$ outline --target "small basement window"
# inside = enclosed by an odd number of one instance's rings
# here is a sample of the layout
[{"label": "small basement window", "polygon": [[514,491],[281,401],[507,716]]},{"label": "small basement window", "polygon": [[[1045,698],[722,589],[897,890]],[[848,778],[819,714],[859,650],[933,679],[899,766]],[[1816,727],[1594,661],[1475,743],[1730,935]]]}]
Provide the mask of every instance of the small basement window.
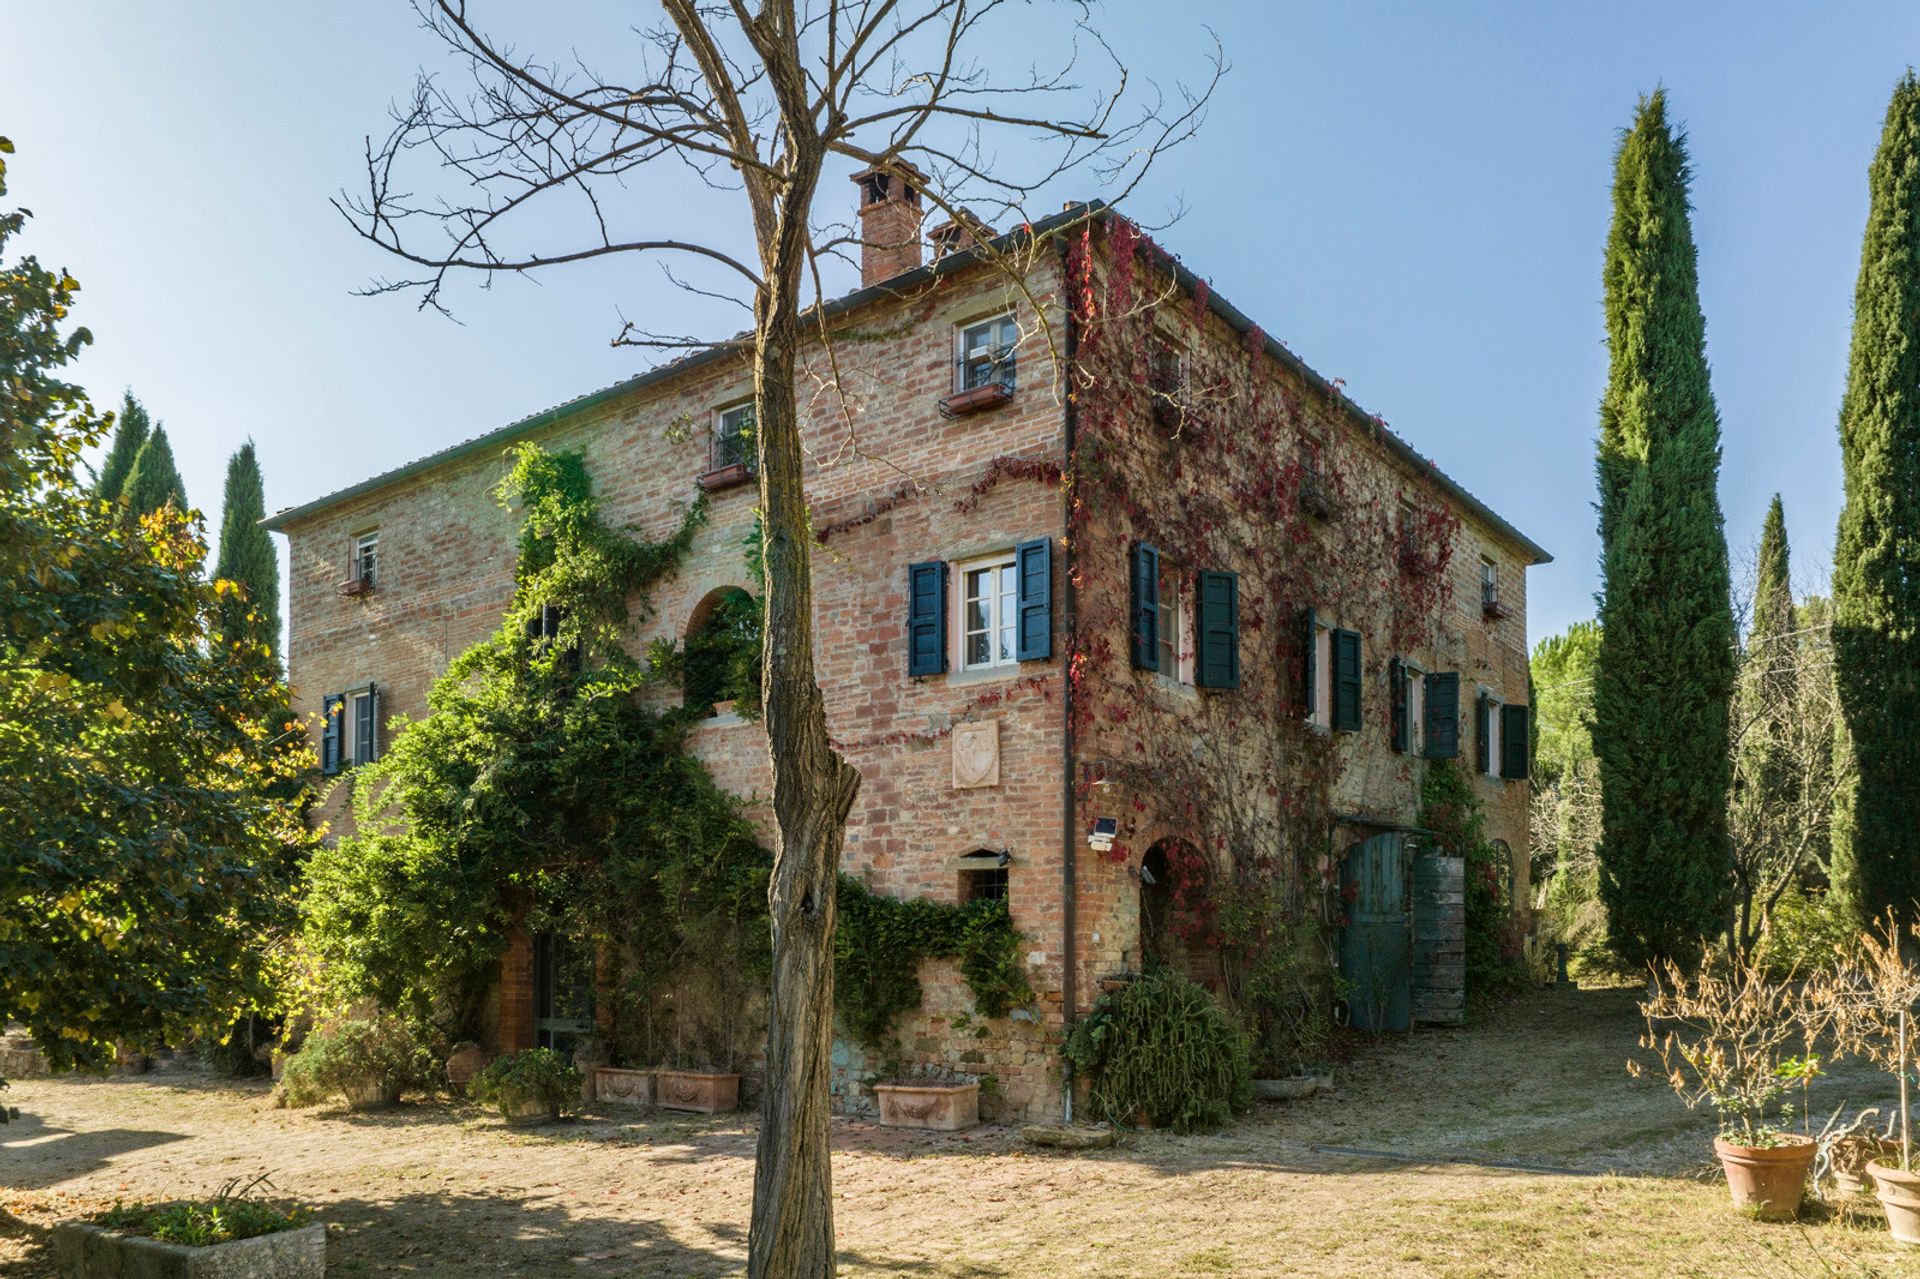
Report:
[{"label": "small basement window", "polygon": [[962,904],[980,900],[1004,901],[1008,898],[1010,854],[1004,851],[998,852],[982,849],[960,858],[959,885],[959,899]]},{"label": "small basement window", "polygon": [[1010,314],[963,327],[960,332],[957,389],[961,392],[997,383],[1010,391],[1015,387],[1015,352],[1020,336],[1016,322]]}]

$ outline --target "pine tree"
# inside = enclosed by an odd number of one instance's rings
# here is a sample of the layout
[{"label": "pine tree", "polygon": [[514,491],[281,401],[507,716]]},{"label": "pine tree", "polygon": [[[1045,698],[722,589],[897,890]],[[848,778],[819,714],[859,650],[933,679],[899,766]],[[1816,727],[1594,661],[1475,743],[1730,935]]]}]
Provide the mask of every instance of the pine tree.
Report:
[{"label": "pine tree", "polygon": [[1836,805],[1834,884],[1867,920],[1889,908],[1912,922],[1920,892],[1920,701],[1920,476],[1920,264],[1920,84],[1910,70],[1893,90],[1879,148],[1869,170],[1870,207],[1856,289],[1849,377],[1839,417],[1845,499],[1838,527],[1833,574],[1835,671],[1845,724],[1858,772],[1852,790]]},{"label": "pine tree", "polygon": [[129,389],[125,394],[108,454],[98,475],[95,488],[96,495],[107,501],[113,501],[122,495],[138,454],[148,437],[152,426],[149,415]]},{"label": "pine tree", "polygon": [[1719,420],[1710,385],[1687,190],[1690,175],[1683,138],[1669,124],[1663,90],[1643,100],[1617,151],[1613,217],[1604,269],[1610,372],[1602,403],[1598,470],[1602,550],[1601,640],[1595,668],[1594,739],[1602,790],[1601,894],[1608,910],[1609,946],[1628,964],[1697,959],[1701,940],[1728,925],[1732,864],[1726,813],[1730,779],[1729,716],[1734,670],[1729,566],[1717,489],[1720,454]]},{"label": "pine tree", "polygon": [[243,599],[231,600],[223,610],[222,631],[230,640],[245,640],[264,645],[272,652],[279,653],[278,559],[269,534],[260,524],[265,515],[263,480],[253,442],[249,439],[230,459],[226,480],[215,577],[237,583],[246,591]]},{"label": "pine tree", "polygon": [[140,448],[123,490],[130,511],[135,517],[159,510],[171,502],[184,513],[188,508],[184,486],[163,426],[156,426]]}]

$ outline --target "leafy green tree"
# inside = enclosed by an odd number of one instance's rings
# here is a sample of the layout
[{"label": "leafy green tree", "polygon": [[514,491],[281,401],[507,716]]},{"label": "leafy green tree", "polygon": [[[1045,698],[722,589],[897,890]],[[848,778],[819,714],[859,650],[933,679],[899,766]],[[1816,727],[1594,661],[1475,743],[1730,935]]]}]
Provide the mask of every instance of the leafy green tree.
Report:
[{"label": "leafy green tree", "polygon": [[1914,726],[1920,714],[1920,472],[1920,251],[1920,84],[1910,69],[1896,86],[1887,110],[1881,143],[1869,170],[1870,207],[1856,288],[1849,376],[1839,416],[1845,499],[1838,527],[1832,579],[1835,671],[1849,743],[1841,748],[1857,762],[1857,780],[1840,799],[1835,837],[1835,884],[1865,920],[1891,909],[1908,923],[1920,916],[1920,741]]},{"label": "leafy green tree", "polygon": [[265,515],[263,480],[253,441],[249,440],[230,459],[225,486],[215,579],[237,583],[244,593],[223,602],[222,634],[230,640],[265,646],[271,653],[279,652],[279,581],[277,556],[269,534],[260,524]]},{"label": "leafy green tree", "polygon": [[1598,469],[1602,555],[1601,641],[1595,670],[1594,741],[1601,783],[1600,889],[1608,911],[1610,945],[1630,966],[1696,957],[1701,939],[1727,926],[1732,866],[1725,814],[1729,787],[1729,708],[1734,671],[1729,567],[1717,490],[1720,449],[1719,421],[1710,386],[1687,191],[1689,172],[1684,140],[1668,122],[1664,91],[1643,99],[1617,153],[1613,215],[1604,270],[1610,373],[1602,403]]},{"label": "leafy green tree", "polygon": [[129,389],[124,394],[122,407],[116,418],[112,442],[96,481],[95,494],[104,500],[113,501],[122,495],[136,458],[151,430],[151,421],[147,412]]},{"label": "leafy green tree", "polygon": [[1593,673],[1602,635],[1597,621],[1574,622],[1564,633],[1543,638],[1534,648],[1529,665],[1534,688],[1532,707],[1537,743],[1533,776],[1548,785],[1592,763],[1594,756],[1592,733]]},{"label": "leafy green tree", "polygon": [[271,661],[211,652],[220,592],[198,575],[205,544],[178,508],[130,522],[101,504],[78,480],[82,451],[99,443],[105,426],[80,389],[58,376],[90,339],[84,328],[63,332],[78,284],[30,257],[5,260],[26,214],[0,213],[0,548],[0,1021],[20,1021],[55,1067],[109,1063],[118,1042],[147,1046],[225,1030],[235,1011],[264,994],[258,939],[282,921],[288,870],[307,840],[292,802],[267,797],[267,788],[299,768],[298,755],[248,709],[285,694]]},{"label": "leafy green tree", "polygon": [[1601,828],[1600,785],[1593,741],[1594,672],[1602,637],[1597,621],[1576,622],[1564,633],[1543,639],[1535,646],[1530,663],[1536,745],[1530,818],[1534,883],[1545,886],[1545,918],[1555,937],[1568,944],[1583,967],[1613,968],[1615,962],[1606,950],[1606,912],[1599,895],[1597,851]]},{"label": "leafy green tree", "polygon": [[172,449],[163,426],[156,426],[141,446],[123,491],[129,511],[135,516],[151,514],[171,504],[183,514],[189,511],[184,485],[176,465]]}]

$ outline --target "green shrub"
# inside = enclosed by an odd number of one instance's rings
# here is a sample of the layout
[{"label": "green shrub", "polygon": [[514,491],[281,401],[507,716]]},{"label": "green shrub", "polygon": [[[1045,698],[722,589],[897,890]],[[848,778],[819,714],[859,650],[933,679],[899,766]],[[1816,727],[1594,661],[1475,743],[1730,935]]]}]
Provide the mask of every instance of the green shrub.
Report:
[{"label": "green shrub", "polygon": [[1076,1023],[1061,1049],[1067,1064],[1088,1083],[1094,1113],[1109,1123],[1130,1123],[1141,1110],[1155,1126],[1183,1132],[1220,1127],[1251,1102],[1251,1058],[1247,1036],[1225,1009],[1204,989],[1176,972],[1162,969],[1101,997],[1087,1016]]},{"label": "green shrub", "polygon": [[282,1078],[282,1095],[287,1104],[298,1108],[316,1105],[334,1096],[345,1098],[371,1080],[399,1090],[432,1086],[437,1074],[438,1061],[402,1020],[387,1013],[372,1017],[339,1020],[309,1035],[298,1054],[288,1060]]},{"label": "green shrub", "polygon": [[159,1204],[119,1204],[93,1218],[94,1223],[127,1234],[150,1237],[158,1241],[189,1246],[208,1246],[295,1229],[310,1223],[312,1213],[304,1207],[281,1205],[249,1197],[250,1192],[265,1183],[264,1175],[245,1186],[231,1181],[210,1199]]},{"label": "green shrub", "polygon": [[1794,975],[1804,977],[1833,967],[1843,947],[1849,946],[1858,939],[1858,928],[1854,915],[1845,906],[1834,902],[1830,894],[1789,888],[1769,914],[1753,957],[1754,963],[1776,982]]},{"label": "green shrub", "polygon": [[532,1048],[497,1058],[476,1075],[469,1085],[469,1096],[478,1104],[493,1109],[505,1119],[529,1103],[539,1103],[561,1112],[578,1100],[582,1079],[581,1072],[558,1053],[544,1048]]}]

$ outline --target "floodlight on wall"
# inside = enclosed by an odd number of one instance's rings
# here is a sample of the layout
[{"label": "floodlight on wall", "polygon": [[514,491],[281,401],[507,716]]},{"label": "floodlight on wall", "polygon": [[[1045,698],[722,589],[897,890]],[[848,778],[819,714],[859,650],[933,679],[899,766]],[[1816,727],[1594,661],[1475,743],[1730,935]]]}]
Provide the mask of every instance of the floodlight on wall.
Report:
[{"label": "floodlight on wall", "polygon": [[1090,848],[1096,851],[1104,852],[1112,848],[1117,836],[1117,819],[1106,817],[1096,817],[1093,827],[1089,833],[1088,841]]}]

